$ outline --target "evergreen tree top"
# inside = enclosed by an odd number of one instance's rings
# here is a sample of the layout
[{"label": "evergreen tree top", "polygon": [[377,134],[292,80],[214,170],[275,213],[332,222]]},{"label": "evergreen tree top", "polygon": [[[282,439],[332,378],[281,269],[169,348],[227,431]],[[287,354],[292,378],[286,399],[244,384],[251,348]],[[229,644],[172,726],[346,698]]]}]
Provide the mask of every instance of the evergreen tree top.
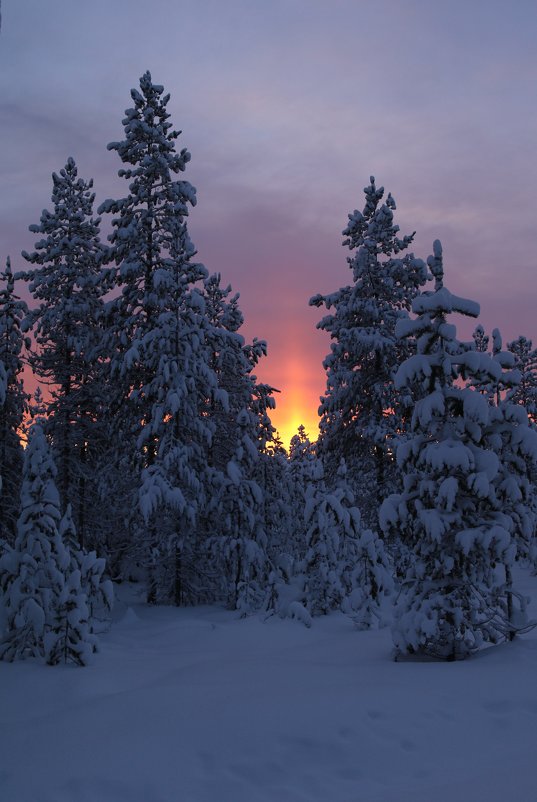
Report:
[{"label": "evergreen tree top", "polygon": [[416,233],[398,237],[399,227],[394,222],[395,201],[390,193],[383,204],[384,187],[376,188],[375,179],[371,176],[370,185],[364,188],[365,204],[362,213],[357,210],[348,215],[349,223],[342,233],[346,238],[342,244],[357,252],[346,259],[353,273],[353,285],[342,288],[328,295],[317,294],[310,299],[310,305],[336,307],[336,316],[329,315],[319,323],[318,327],[332,332],[337,325],[336,317],[353,317],[352,328],[375,329],[385,324],[384,315],[391,316],[393,310],[409,308],[411,299],[425,282],[427,273],[425,263],[410,253],[401,258],[399,254],[408,248]]},{"label": "evergreen tree top", "polygon": [[[90,229],[92,236],[96,236],[100,218],[89,221],[85,218],[92,216],[95,194],[92,190],[93,186],[93,179],[86,180],[78,176],[78,169],[73,157],[68,157],[65,167],[61,169],[59,173],[52,173],[53,188],[51,198],[54,205],[54,212],[43,210],[39,224],[33,224],[28,227],[31,232],[49,234],[58,228],[59,223],[63,223],[73,232],[79,233],[79,225],[85,225]],[[23,256],[31,262],[41,263],[38,254],[29,255],[23,251]],[[36,244],[37,250],[42,250],[50,244],[50,240],[43,240]],[[64,245],[68,246],[68,241],[60,240]]]},{"label": "evergreen tree top", "polygon": [[[0,272],[0,341],[3,339],[3,335],[13,328],[13,326],[19,327],[19,322],[25,317],[28,312],[28,308],[26,302],[19,297],[15,292],[15,285],[16,277],[12,271],[10,257],[8,256],[6,260],[6,265],[4,270]],[[1,353],[1,344],[0,346],[0,355]]]},{"label": "evergreen tree top", "polygon": [[[40,511],[58,523],[60,519],[60,504],[59,495],[55,483],[57,472],[43,429],[42,422],[38,421],[29,428],[28,441],[24,457],[24,480],[21,495],[23,509],[30,505],[38,505]],[[29,518],[22,515],[18,526],[26,531]]]},{"label": "evergreen tree top", "polygon": [[6,261],[6,265],[4,271],[0,275],[0,276],[5,282],[5,288],[0,290],[0,297],[8,297],[12,295],[14,290],[14,278],[11,267],[11,261],[9,256],[7,256]]},{"label": "evergreen tree top", "polygon": [[396,205],[393,196],[389,193],[384,204],[379,206],[384,195],[384,187],[377,188],[374,176],[370,176],[370,185],[364,188],[365,200],[365,205],[362,213],[357,210],[348,215],[349,223],[342,233],[346,238],[343,243],[353,250],[363,246],[377,254],[396,254],[405,249],[411,244],[415,236],[415,232],[402,238],[397,237],[400,227],[393,222]]},{"label": "evergreen tree top", "polygon": [[15,277],[11,268],[10,258],[7,257],[5,269],[0,274],[0,359],[3,363],[6,371],[8,381],[13,382],[21,371],[23,366],[22,354],[23,348],[30,348],[30,339],[23,334],[23,322],[28,313],[27,303],[15,293]]},{"label": "evergreen tree top", "polygon": [[53,205],[53,211],[42,210],[39,224],[29,225],[29,231],[45,235],[35,243],[35,252],[29,253],[23,250],[22,255],[28,262],[42,267],[21,272],[19,276],[30,283],[28,287],[35,298],[49,301],[58,297],[58,286],[62,285],[62,294],[67,303],[75,288],[94,293],[97,269],[104,250],[100,242],[99,228],[101,220],[93,217],[93,207],[95,196],[92,179],[86,180],[78,177],[78,169],[73,158],[69,157],[65,166],[59,173],[52,173],[53,187],[51,198]]},{"label": "evergreen tree top", "polygon": [[240,293],[231,294],[233,289],[229,283],[226,287],[221,287],[221,273],[216,273],[210,275],[204,282],[204,291],[206,306],[206,313],[209,320],[213,326],[218,326],[223,328],[229,332],[238,332],[244,322],[244,317],[239,305]]},{"label": "evergreen tree top", "polygon": [[[123,162],[134,166],[131,168],[122,168],[117,172],[120,177],[139,179],[131,187],[131,191],[138,195],[141,200],[148,200],[147,187],[157,183],[170,184],[172,176],[184,170],[191,157],[186,148],[176,153],[175,142],[182,132],[174,130],[169,120],[170,116],[166,108],[170,98],[170,94],[164,94],[164,87],[153,83],[150,72],[146,71],[140,79],[140,91],[133,88],[131,94],[135,107],[126,109],[123,121],[125,140],[109,142],[107,149],[116,151]],[[194,206],[196,202],[196,190],[187,182],[181,182],[174,193],[168,197],[169,202],[174,200],[178,205],[177,211],[183,215],[188,214],[184,199]],[[107,201],[101,206],[99,211],[116,211],[115,201]]]},{"label": "evergreen tree top", "polygon": [[[188,181],[177,180],[176,175],[184,170],[190,156],[186,149],[176,152],[176,141],[180,133],[172,128],[166,108],[169,98],[160,85],[153,84],[148,71],[140,80],[140,90],[132,89],[134,108],[127,109],[123,122],[125,137],[122,141],[109,143],[108,148],[116,151],[124,165],[117,174],[129,181],[128,194],[123,198],[106,200],[98,211],[116,214],[112,222],[113,231],[108,238],[112,245],[108,252],[108,262],[114,261],[119,269],[110,271],[110,278],[123,288],[117,303],[123,323],[123,329],[149,329],[157,307],[167,307],[166,298],[189,292],[189,287],[207,277],[205,266],[191,261],[196,252],[189,236],[185,219],[196,202],[196,190]],[[201,303],[202,295],[190,292],[190,301]]]}]

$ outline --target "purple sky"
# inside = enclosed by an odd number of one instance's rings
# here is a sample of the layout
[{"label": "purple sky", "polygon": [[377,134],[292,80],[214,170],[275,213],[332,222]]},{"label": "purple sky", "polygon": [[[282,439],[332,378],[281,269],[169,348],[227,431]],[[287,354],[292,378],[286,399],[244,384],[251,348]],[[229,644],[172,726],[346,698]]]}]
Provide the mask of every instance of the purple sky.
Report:
[{"label": "purple sky", "polygon": [[275,421],[287,438],[302,420],[314,434],[317,404],[325,383],[321,361],[328,349],[327,337],[315,330],[320,310],[307,308],[311,294],[333,291],[350,280],[340,233],[351,210],[364,204],[362,190],[371,174],[395,196],[402,233],[417,231],[414,253],[426,258],[436,237],[443,242],[448,288],[480,302],[484,328],[499,327],[508,341],[520,334],[535,338],[536,259],[532,242],[537,232],[534,193],[537,186],[537,47],[537,2],[520,0],[510,5],[492,0],[438,2],[427,0],[118,0],[3,0],[0,40],[0,146],[3,184],[0,199],[0,259],[10,253],[15,267],[21,267],[20,249],[32,247],[34,237],[26,230],[50,204],[51,176],[72,154],[83,177],[94,177],[98,201],[125,193],[124,181],[117,178],[118,158],[104,146],[122,136],[121,118],[130,101],[129,91],[146,69],[171,93],[170,109],[174,125],[184,131],[179,143],[190,150],[193,159],[185,176],[198,188],[198,204],[191,217],[190,232],[209,271],[219,271],[241,294],[247,335],[268,339],[269,355],[258,375],[282,389]]}]

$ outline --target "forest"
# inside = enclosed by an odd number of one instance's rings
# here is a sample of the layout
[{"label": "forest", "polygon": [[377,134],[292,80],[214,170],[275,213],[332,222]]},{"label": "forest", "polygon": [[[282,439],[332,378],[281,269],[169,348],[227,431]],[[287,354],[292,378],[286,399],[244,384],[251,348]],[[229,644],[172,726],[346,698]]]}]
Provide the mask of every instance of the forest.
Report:
[{"label": "forest", "polygon": [[221,275],[199,263],[186,224],[197,199],[194,187],[182,177],[190,160],[167,113],[169,96],[146,72],[123,119],[124,138],[107,146],[118,155],[125,193],[96,207],[92,180],[81,177],[73,157],[53,176],[51,206],[29,230],[37,235],[33,253],[23,251],[20,271],[7,260],[0,277],[0,660],[35,658],[51,665],[69,662],[84,666],[98,648],[98,635],[113,606],[115,584],[138,583],[149,605],[219,605],[238,612],[293,619],[307,627],[331,611],[342,611],[359,630],[391,625],[396,659],[462,660],[485,646],[510,641],[534,625],[527,613],[527,597],[516,588],[513,569],[537,567],[537,350],[525,335],[504,344],[498,328],[488,333],[477,323],[471,341],[459,340],[453,316],[479,319],[479,304],[450,292],[441,243],[436,239],[426,260],[411,253],[414,235],[399,232],[395,200],[371,177],[358,210],[351,211],[343,233],[348,265],[348,285],[309,301],[320,310],[318,327],[330,336],[318,439],[300,426],[287,451],[271,422],[277,389],[258,381],[255,370],[268,351],[264,339],[245,340],[239,296]]}]

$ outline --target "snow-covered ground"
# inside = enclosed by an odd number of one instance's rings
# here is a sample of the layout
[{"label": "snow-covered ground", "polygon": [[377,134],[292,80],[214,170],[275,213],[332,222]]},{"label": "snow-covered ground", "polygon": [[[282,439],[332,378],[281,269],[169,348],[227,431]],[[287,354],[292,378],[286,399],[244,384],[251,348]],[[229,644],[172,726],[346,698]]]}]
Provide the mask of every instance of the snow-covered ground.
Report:
[{"label": "snow-covered ground", "polygon": [[[537,798],[537,632],[485,652],[462,664],[392,662],[390,631],[358,632],[342,614],[316,620],[311,630],[296,622],[254,618],[239,620],[235,614],[213,608],[183,609],[145,607],[131,598],[118,604],[113,629],[101,639],[102,650],[90,668],[49,667],[28,663],[0,664],[0,800],[7,802],[372,802],[535,802]],[[522,588],[537,597],[537,579],[525,575]]]}]

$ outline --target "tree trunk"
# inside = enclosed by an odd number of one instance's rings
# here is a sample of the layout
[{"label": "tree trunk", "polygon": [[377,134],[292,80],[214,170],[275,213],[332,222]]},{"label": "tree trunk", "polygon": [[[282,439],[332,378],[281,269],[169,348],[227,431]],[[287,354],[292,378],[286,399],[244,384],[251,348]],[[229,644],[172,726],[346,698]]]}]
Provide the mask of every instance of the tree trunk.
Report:
[{"label": "tree trunk", "polygon": [[506,565],[505,570],[507,589],[507,614],[509,625],[509,630],[508,639],[510,642],[514,640],[516,633],[516,631],[513,625],[513,605],[512,582],[512,574],[510,566]]},{"label": "tree trunk", "polygon": [[84,474],[85,466],[87,459],[87,447],[85,442],[82,442],[80,448],[81,449],[80,453],[81,471],[79,479],[79,488],[77,526],[78,541],[81,549],[85,548],[86,501],[86,478]]},{"label": "tree trunk", "polygon": [[175,563],[174,586],[174,602],[177,607],[181,606],[182,602],[182,565],[181,550],[177,544],[175,547]]}]

